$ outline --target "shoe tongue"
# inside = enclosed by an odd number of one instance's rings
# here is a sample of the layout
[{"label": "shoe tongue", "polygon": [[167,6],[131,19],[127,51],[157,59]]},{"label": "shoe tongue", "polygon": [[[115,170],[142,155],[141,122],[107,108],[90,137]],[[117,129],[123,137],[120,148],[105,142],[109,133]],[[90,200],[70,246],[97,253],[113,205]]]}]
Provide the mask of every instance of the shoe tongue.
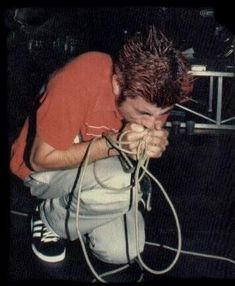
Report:
[{"label": "shoe tongue", "polygon": [[48,230],[46,227],[47,226],[44,226],[43,231],[44,232],[43,235],[44,237],[59,238],[59,236],[53,232]]}]

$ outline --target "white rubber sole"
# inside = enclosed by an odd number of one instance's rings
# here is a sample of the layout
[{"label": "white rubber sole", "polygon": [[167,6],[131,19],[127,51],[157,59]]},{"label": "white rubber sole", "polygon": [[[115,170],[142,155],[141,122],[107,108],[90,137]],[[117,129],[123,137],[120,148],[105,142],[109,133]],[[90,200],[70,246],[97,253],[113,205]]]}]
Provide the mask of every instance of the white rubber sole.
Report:
[{"label": "white rubber sole", "polygon": [[46,262],[54,263],[63,261],[65,258],[66,250],[65,248],[64,252],[59,255],[51,257],[46,256],[39,252],[37,250],[33,244],[32,245],[32,249],[35,255],[42,260]]}]

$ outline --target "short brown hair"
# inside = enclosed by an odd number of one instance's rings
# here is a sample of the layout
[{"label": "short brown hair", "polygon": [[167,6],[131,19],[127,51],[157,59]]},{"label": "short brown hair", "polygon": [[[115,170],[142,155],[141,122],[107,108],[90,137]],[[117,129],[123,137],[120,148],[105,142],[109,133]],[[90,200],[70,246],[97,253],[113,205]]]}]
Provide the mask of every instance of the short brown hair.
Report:
[{"label": "short brown hair", "polygon": [[187,61],[184,57],[181,52],[174,48],[173,45],[161,31],[157,31],[154,26],[151,26],[146,37],[142,35],[136,35],[128,40],[127,41],[119,52],[118,56],[114,63],[114,70],[118,77],[118,82],[120,85],[122,92],[119,100],[119,104],[128,97],[133,98],[137,96],[141,96],[147,101],[163,108],[179,102],[191,92],[193,87],[193,83],[192,76],[188,74],[189,67]]}]

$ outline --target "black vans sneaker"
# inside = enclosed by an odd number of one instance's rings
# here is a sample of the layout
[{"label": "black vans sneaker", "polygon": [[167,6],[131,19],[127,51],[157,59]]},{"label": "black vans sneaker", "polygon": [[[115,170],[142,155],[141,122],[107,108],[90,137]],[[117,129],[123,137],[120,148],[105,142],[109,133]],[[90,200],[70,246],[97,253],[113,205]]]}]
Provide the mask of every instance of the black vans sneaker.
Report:
[{"label": "black vans sneaker", "polygon": [[48,230],[44,223],[42,221],[40,217],[39,210],[39,208],[37,207],[32,217],[31,221],[32,243],[32,249],[35,255],[42,260],[48,262],[59,262],[63,260],[64,260],[66,251],[65,244],[64,240],[59,237],[58,235],[53,232]]}]

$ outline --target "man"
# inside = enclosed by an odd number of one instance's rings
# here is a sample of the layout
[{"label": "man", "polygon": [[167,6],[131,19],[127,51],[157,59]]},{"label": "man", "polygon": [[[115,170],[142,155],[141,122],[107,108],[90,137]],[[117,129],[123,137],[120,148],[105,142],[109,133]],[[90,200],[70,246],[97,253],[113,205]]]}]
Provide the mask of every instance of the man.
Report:
[{"label": "man", "polygon": [[[135,219],[131,200],[132,196],[131,174],[126,172],[118,150],[112,147],[103,135],[107,132],[112,140],[118,140],[122,133],[123,147],[130,153],[126,154],[135,162],[139,141],[146,140],[146,153],[149,158],[159,158],[166,149],[168,133],[163,127],[168,115],[174,104],[181,101],[192,89],[192,81],[187,72],[187,65],[181,53],[174,48],[164,35],[151,26],[147,34],[129,39],[124,45],[116,58],[112,59],[109,55],[98,52],[84,53],[71,61],[51,77],[40,101],[40,105],[37,110],[34,129],[35,133],[30,149],[28,143],[28,136],[32,118],[27,119],[19,136],[12,147],[11,171],[24,181],[25,185],[30,187],[31,194],[42,200],[38,205],[32,217],[31,223],[33,252],[41,259],[48,262],[57,262],[64,259],[66,251],[65,240],[77,240],[79,231],[88,243],[94,255],[103,261],[111,263],[126,263],[137,256],[133,231]],[[85,157],[90,142],[93,138],[97,138],[90,150],[89,163],[81,186],[77,184],[78,170]],[[144,221],[139,211],[139,250],[143,251],[145,242]],[[81,198],[78,202],[78,192],[81,187]],[[79,204],[79,216],[77,225],[77,208]]]}]

